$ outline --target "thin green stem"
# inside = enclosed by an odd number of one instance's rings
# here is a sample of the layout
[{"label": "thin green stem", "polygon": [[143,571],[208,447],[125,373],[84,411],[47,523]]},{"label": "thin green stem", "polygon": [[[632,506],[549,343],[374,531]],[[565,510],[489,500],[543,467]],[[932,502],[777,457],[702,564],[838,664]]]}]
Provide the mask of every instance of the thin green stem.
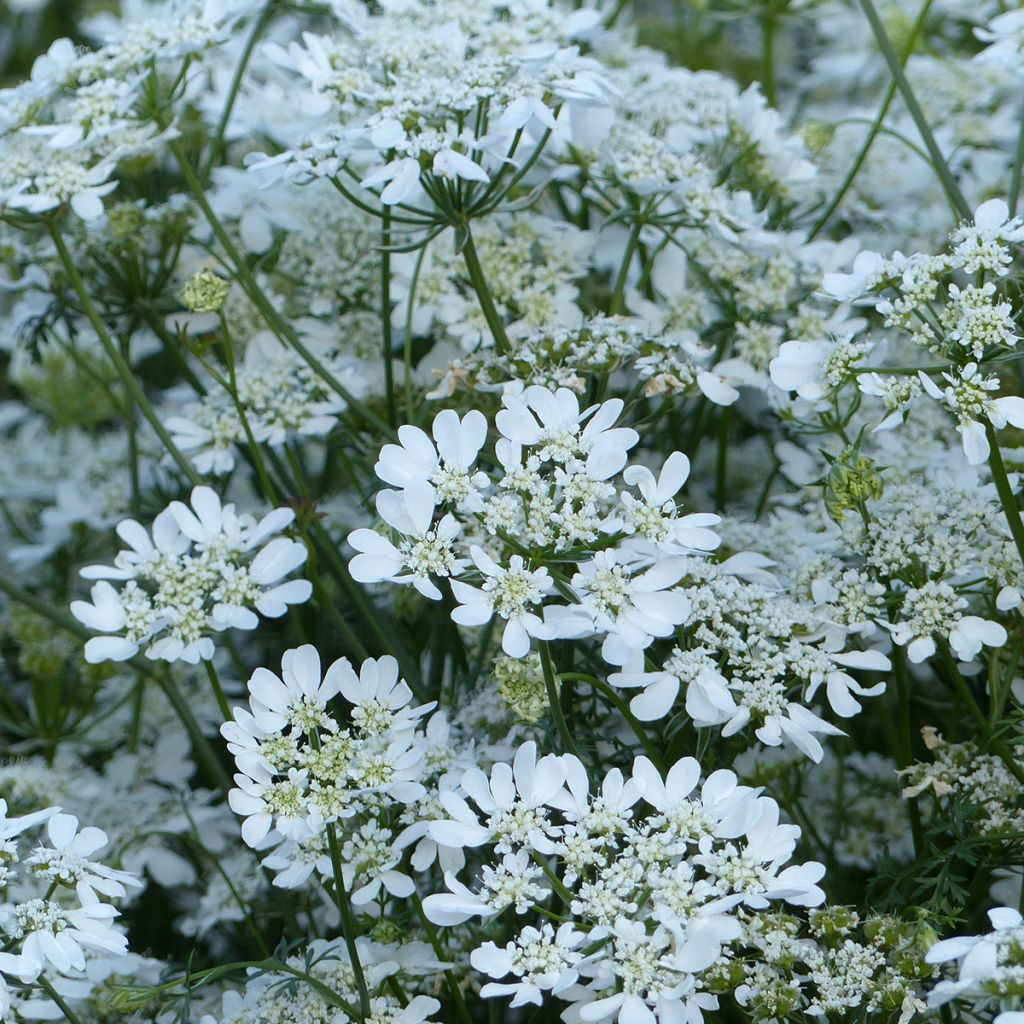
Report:
[{"label": "thin green stem", "polygon": [[1022,563],[1024,565],[1024,526],[1013,489],[1008,478],[995,431],[991,424],[986,423],[985,428],[990,451],[988,461],[1001,506]]},{"label": "thin green stem", "polygon": [[568,727],[560,702],[560,693],[552,663],[548,641],[539,641],[539,651],[549,706],[564,748],[567,752],[578,756],[578,752]]},{"label": "thin green stem", "polygon": [[[808,242],[816,237],[829,220],[842,201],[855,179],[867,157],[881,129],[897,90],[894,79],[887,88],[881,107],[850,169],[825,210],[813,226],[808,236]],[[912,27],[906,46],[900,59],[901,67],[905,66],[915,47],[917,39],[926,19],[932,0],[925,0]]]},{"label": "thin green stem", "polygon": [[[899,768],[908,768],[913,762],[913,739],[911,709],[911,688],[908,670],[906,648],[896,645],[893,651],[893,664],[899,710]],[[908,802],[913,843],[915,854],[919,854],[923,847],[923,831],[917,797],[911,797]]]},{"label": "thin green stem", "polygon": [[390,221],[391,211],[386,206],[381,213],[381,301],[382,355],[388,415],[392,427],[397,427],[398,421],[397,404],[394,382],[394,345],[392,332],[390,287],[391,283],[391,254],[389,250],[391,243]]},{"label": "thin green stem", "polygon": [[83,280],[68,250],[55,221],[48,217],[46,223],[62,264],[87,316],[105,351],[117,371],[133,400],[152,427],[181,471],[194,486],[200,484],[201,480],[193,467],[177,447],[150,403],[130,366],[121,355],[94,305]]},{"label": "thin green stem", "polygon": [[1016,215],[1020,196],[1022,177],[1022,171],[1024,171],[1024,103],[1018,115],[1019,121],[1018,134],[1011,174],[1011,181],[1008,193],[1008,203],[1011,218]]},{"label": "thin green stem", "polygon": [[229,721],[232,716],[216,669],[211,659],[203,662],[203,663],[224,722]]},{"label": "thin green stem", "polygon": [[1024,771],[1018,763],[1011,749],[995,735],[985,715],[972,694],[966,681],[961,674],[946,642],[940,639],[938,646],[940,656],[958,696],[976,722],[986,745],[1000,757],[1009,771],[1019,782],[1024,783]]},{"label": "thin green stem", "polygon": [[36,980],[40,987],[46,992],[49,997],[57,1006],[63,1014],[66,1021],[70,1024],[81,1024],[80,1018],[77,1015],[68,1005],[45,976],[40,974]]},{"label": "thin green stem", "polygon": [[585,673],[559,673],[557,677],[559,681],[568,681],[575,680],[586,682],[597,690],[608,699],[611,704],[618,710],[637,738],[650,759],[659,769],[663,769],[663,758],[650,739],[642,725],[632,712],[624,699],[615,690],[611,685]]},{"label": "thin green stem", "polygon": [[[444,962],[446,958],[435,928],[427,917],[419,894],[414,892],[411,897],[418,916],[438,960]],[[445,970],[444,974],[446,985],[460,1017],[464,1024],[474,1024],[473,1019],[457,981],[450,970]]]},{"label": "thin green stem", "polygon": [[370,997],[356,942],[356,927],[349,897],[344,881],[338,842],[334,823],[328,823],[326,829],[330,856],[334,878],[335,899],[341,919],[341,927],[359,997],[361,1015],[364,1021],[370,1017]]},{"label": "thin green stem", "polygon": [[207,158],[201,172],[201,177],[204,182],[208,182],[213,168],[218,162],[222,154],[227,127],[238,96],[245,73],[260,36],[274,14],[275,3],[271,0],[254,24],[236,67],[223,108],[216,127]]},{"label": "thin green stem", "polygon": [[632,225],[625,250],[614,282],[608,310],[609,314],[613,315],[623,312],[624,306],[624,293],[630,267],[639,242],[640,236],[643,226],[643,219],[638,215]]},{"label": "thin green stem", "polygon": [[932,164],[952,205],[963,219],[971,219],[972,212],[934,136],[917,99],[905,75],[902,67],[872,0],[859,0],[892,77],[916,126],[931,159]]},{"label": "thin green stem", "polygon": [[483,314],[493,337],[497,352],[504,354],[511,349],[504,325],[496,308],[488,286],[468,224],[465,228],[465,236],[462,247],[462,251],[470,281],[480,303]]}]

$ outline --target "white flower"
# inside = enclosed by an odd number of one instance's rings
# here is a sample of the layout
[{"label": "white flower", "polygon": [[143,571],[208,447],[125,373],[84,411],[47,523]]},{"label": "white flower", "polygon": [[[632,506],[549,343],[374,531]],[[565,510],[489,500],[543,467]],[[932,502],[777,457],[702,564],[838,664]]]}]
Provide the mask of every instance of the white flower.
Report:
[{"label": "white flower", "polygon": [[616,398],[580,412],[577,395],[565,387],[553,392],[539,385],[533,385],[521,391],[507,389],[502,397],[503,408],[496,415],[496,425],[503,436],[514,443],[536,449],[540,459],[564,463],[574,459],[583,460],[587,477],[596,480],[604,480],[619,472],[625,464],[628,450],[638,442],[638,434],[633,429],[613,427],[623,411],[623,402]]},{"label": "white flower", "polygon": [[859,252],[854,261],[852,272],[848,274],[834,272],[826,273],[823,278],[823,290],[829,295],[841,301],[851,301],[859,298],[874,287],[885,267],[885,261],[878,253],[866,250]]},{"label": "white flower", "polygon": [[884,681],[869,687],[863,686],[841,668],[853,668],[877,671],[887,671],[892,667],[889,659],[877,650],[840,652],[820,651],[821,664],[812,671],[806,695],[810,700],[824,681],[829,703],[836,714],[846,718],[854,716],[861,710],[861,706],[852,695],[865,696],[875,696],[885,692],[886,685]]},{"label": "white flower", "polygon": [[470,547],[471,559],[485,577],[482,589],[454,579],[451,584],[453,593],[459,604],[452,612],[452,619],[461,625],[478,626],[490,621],[495,612],[506,621],[502,636],[502,647],[507,655],[518,658],[525,657],[530,649],[530,636],[548,641],[556,636],[556,628],[529,609],[541,602],[554,586],[546,569],[529,570],[521,556],[513,555],[507,568],[500,567],[479,545]]},{"label": "white flower", "polygon": [[127,951],[127,938],[113,928],[113,921],[119,915],[115,908],[100,902],[92,893],[82,893],[81,907],[65,908],[52,899],[36,898],[20,904],[13,909],[13,919],[6,930],[17,939],[22,940],[21,955],[24,961],[42,966],[49,964],[62,973],[85,970],[84,948],[122,956]]},{"label": "white flower", "polygon": [[982,936],[962,936],[939,941],[930,947],[926,955],[927,963],[940,964],[955,960],[959,963],[957,980],[940,980],[928,994],[928,1007],[941,1006],[962,995],[984,993],[986,982],[997,982],[1004,973],[1010,981],[1019,971],[1013,953],[1024,939],[1021,914],[1016,910],[1004,906],[987,911],[994,931]]},{"label": "white flower", "polygon": [[82,903],[95,898],[96,891],[107,897],[124,897],[126,893],[125,885],[138,889],[142,883],[131,873],[112,869],[88,858],[108,844],[107,834],[92,825],[78,831],[78,819],[72,815],[60,813],[48,818],[47,830],[51,845],[38,847],[26,862],[32,867],[33,873],[59,885],[75,887]]},{"label": "white flower", "polygon": [[713,514],[693,514],[679,517],[674,497],[689,477],[690,468],[689,459],[682,452],[673,452],[666,460],[656,480],[652,472],[644,466],[628,466],[623,473],[623,480],[640,491],[643,501],[638,501],[626,491],[620,494],[624,512],[621,524],[614,519],[609,528],[624,528],[629,534],[636,534],[655,543],[663,552],[679,554],[695,550],[706,551],[714,550],[720,543],[720,537],[709,528],[720,522],[720,517]]},{"label": "white flower", "polygon": [[817,403],[849,379],[857,365],[871,347],[870,342],[855,342],[848,337],[835,340],[800,340],[786,341],[780,346],[778,355],[770,361],[769,371],[772,382],[783,391],[794,392],[805,401]]},{"label": "white flower", "polygon": [[435,490],[435,501],[449,503],[461,511],[478,512],[484,507],[481,492],[489,483],[485,473],[473,473],[473,467],[487,434],[487,421],[481,412],[472,409],[462,419],[452,410],[445,410],[435,417],[432,428],[435,445],[423,431],[408,425],[401,426],[398,432],[399,444],[387,444],[381,450],[375,471],[379,478],[397,488],[405,488],[415,481],[432,485]]},{"label": "white flower", "polygon": [[[112,566],[85,566],[82,576],[100,580],[92,589],[92,602],[72,601],[71,613],[92,630],[113,635],[89,639],[85,651],[87,661],[124,660],[133,657],[144,643],[148,658],[191,663],[211,659],[215,650],[211,634],[230,628],[254,630],[259,621],[256,611],[266,617],[281,617],[290,605],[306,602],[313,588],[307,580],[280,581],[304,563],[307,553],[302,543],[274,535],[292,523],[294,512],[281,507],[258,521],[248,514],[237,515],[233,504],[224,505],[209,487],[194,488],[190,507],[175,501],[155,518],[151,535],[137,522],[125,519],[116,530],[129,547],[119,552]],[[119,592],[106,580],[125,581]]]},{"label": "white flower", "polygon": [[943,377],[949,383],[943,390],[924,372],[919,373],[919,379],[925,391],[932,397],[948,406],[958,418],[957,430],[961,433],[963,449],[969,463],[974,466],[985,462],[989,455],[990,449],[983,420],[987,420],[995,429],[1001,429],[1008,423],[1018,428],[1024,428],[1024,397],[1014,395],[997,398],[988,396],[1000,386],[997,376],[982,376],[977,363],[970,362],[960,369],[957,375],[944,373]]},{"label": "white flower", "polygon": [[459,573],[465,564],[454,554],[452,543],[461,531],[459,523],[451,514],[447,514],[435,525],[433,521],[438,494],[431,485],[420,480],[411,480],[401,491],[385,490],[378,493],[376,501],[377,511],[386,524],[401,536],[397,546],[380,533],[369,529],[358,529],[349,535],[348,542],[359,553],[348,563],[352,577],[359,582],[387,581],[414,586],[422,595],[433,600],[440,600],[442,595],[430,576],[447,577]]},{"label": "white flower", "polygon": [[582,610],[591,616],[596,631],[606,635],[602,650],[605,660],[614,665],[626,665],[632,652],[647,648],[655,637],[669,637],[690,612],[690,603],[684,593],[671,590],[686,572],[686,561],[677,557],[663,558],[646,571],[633,575],[614,551],[597,552],[591,561],[582,564],[572,580],[572,586],[579,596]]},{"label": "white flower", "polygon": [[432,923],[444,926],[458,925],[474,917],[491,917],[512,905],[520,915],[548,896],[548,889],[539,883],[544,871],[531,861],[530,854],[524,849],[513,853],[506,853],[496,867],[485,865],[481,873],[480,892],[476,893],[460,882],[452,872],[445,872],[444,880],[449,892],[428,895],[423,901],[424,914]]},{"label": "white flower", "polygon": [[556,755],[547,755],[537,760],[535,743],[530,741],[521,745],[516,752],[512,765],[500,762],[493,766],[489,778],[478,768],[468,769],[461,778],[460,788],[478,807],[483,820],[472,810],[464,797],[453,791],[441,791],[440,799],[451,820],[431,822],[430,834],[438,843],[455,848],[480,846],[492,842],[499,853],[512,852],[515,847],[525,846],[544,854],[553,853],[556,848],[552,840],[556,830],[549,822],[548,807],[560,792],[565,778],[563,761]]},{"label": "white flower", "polygon": [[[280,678],[268,669],[260,667],[254,671],[248,682],[252,718],[258,728],[269,735],[289,727],[296,733],[308,733],[320,728],[335,732],[338,727],[327,711],[327,702],[340,691],[340,676],[348,666],[347,660],[335,662],[322,679],[319,654],[311,644],[287,651],[282,655],[282,673]],[[222,726],[222,732],[229,730],[230,722]]]},{"label": "white flower", "polygon": [[932,656],[936,650],[934,634],[943,635],[960,661],[970,661],[979,654],[983,646],[999,647],[1007,643],[1006,629],[999,623],[973,615],[964,615],[962,610],[968,606],[968,600],[943,581],[928,581],[920,587],[909,590],[905,595],[900,612],[900,620],[890,627],[894,643],[907,646],[907,655],[910,661],[917,664]]},{"label": "white flower", "polygon": [[241,828],[242,839],[251,847],[258,848],[273,827],[284,837],[303,838],[319,829],[321,822],[320,815],[311,805],[306,793],[308,773],[303,769],[289,768],[285,778],[277,779],[274,772],[259,763],[249,763],[246,768],[246,774],[237,773],[234,777],[236,788],[228,793],[228,804],[235,813],[245,818]]},{"label": "white flower", "polygon": [[508,983],[489,982],[483,986],[480,993],[483,998],[513,996],[509,1006],[514,1008],[529,1004],[542,1005],[544,991],[557,996],[576,981],[579,976],[576,966],[583,960],[583,954],[577,949],[586,937],[585,933],[576,930],[570,922],[562,923],[556,932],[552,925],[546,922],[539,928],[528,926],[503,948],[490,941],[471,952],[470,961],[474,969],[498,980],[512,973],[518,980]]}]

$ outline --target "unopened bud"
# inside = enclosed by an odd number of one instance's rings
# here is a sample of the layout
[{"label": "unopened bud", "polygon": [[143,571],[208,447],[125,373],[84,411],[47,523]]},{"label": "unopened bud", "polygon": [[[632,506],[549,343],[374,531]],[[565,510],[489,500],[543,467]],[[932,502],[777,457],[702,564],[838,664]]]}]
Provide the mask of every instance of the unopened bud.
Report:
[{"label": "unopened bud", "polygon": [[222,307],[230,287],[228,282],[210,270],[204,269],[192,275],[183,285],[180,292],[180,299],[185,307],[194,313],[217,313]]}]

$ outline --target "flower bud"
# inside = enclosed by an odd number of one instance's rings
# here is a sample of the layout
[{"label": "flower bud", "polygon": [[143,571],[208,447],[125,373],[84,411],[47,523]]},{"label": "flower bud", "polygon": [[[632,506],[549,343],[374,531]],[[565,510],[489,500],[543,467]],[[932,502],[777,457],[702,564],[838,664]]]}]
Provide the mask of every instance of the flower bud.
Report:
[{"label": "flower bud", "polygon": [[229,282],[207,269],[202,269],[191,276],[183,285],[180,292],[180,299],[185,307],[194,313],[214,313],[221,309],[230,287]]}]

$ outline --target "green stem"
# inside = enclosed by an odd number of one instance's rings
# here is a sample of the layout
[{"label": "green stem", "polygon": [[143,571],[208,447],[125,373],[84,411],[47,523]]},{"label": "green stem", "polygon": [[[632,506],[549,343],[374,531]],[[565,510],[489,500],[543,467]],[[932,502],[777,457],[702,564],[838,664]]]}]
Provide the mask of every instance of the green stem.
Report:
[{"label": "green stem", "polygon": [[659,769],[663,769],[663,760],[659,752],[651,741],[639,720],[634,716],[625,700],[615,690],[611,685],[585,673],[570,673],[559,673],[557,677],[559,681],[565,681],[576,680],[588,683],[605,696],[620,713],[640,742],[649,758]]},{"label": "green stem", "polygon": [[211,659],[203,662],[206,672],[215,696],[224,722],[229,721],[232,716],[216,669]]},{"label": "green stem", "polygon": [[70,1024],[82,1024],[78,1017],[43,974],[36,979],[39,985],[47,994],[52,1001],[56,1004],[63,1014],[66,1021]]},{"label": "green stem", "polygon": [[266,26],[273,15],[275,4],[270,2],[256,21],[244,47],[230,85],[227,97],[215,130],[207,158],[201,173],[202,181],[208,182],[214,165],[218,162],[223,150],[225,136],[230,117],[235,105],[245,73],[256,45]]},{"label": "green stem", "polygon": [[549,646],[547,641],[539,641],[539,650],[549,706],[564,748],[569,753],[578,756],[578,752],[570,732],[561,706],[558,687],[551,659]]},{"label": "green stem", "polygon": [[404,322],[403,353],[404,383],[405,414],[407,422],[412,423],[414,419],[413,384],[413,363],[412,359],[413,345],[412,321],[413,317],[416,292],[422,267],[427,251],[426,243],[420,250],[417,256],[408,291],[406,311]]},{"label": "green stem", "polygon": [[[879,133],[897,90],[895,81],[892,81],[887,89],[880,109],[849,171],[826,209],[813,226],[808,236],[808,241],[813,240],[829,220],[842,201],[855,179],[868,155],[876,137]],[[905,48],[900,60],[901,67],[905,66],[914,49],[917,38],[925,22],[932,0],[925,0],[913,25]]]},{"label": "green stem", "polygon": [[154,430],[177,465],[193,485],[201,484],[201,479],[193,467],[176,446],[150,403],[130,366],[122,357],[95,307],[54,220],[49,218],[46,223],[62,264],[89,320],[107,354],[132,398]]},{"label": "green stem", "polygon": [[643,225],[643,219],[638,215],[633,223],[622,259],[619,266],[609,303],[608,311],[611,316],[623,312],[624,306],[624,294],[629,268],[638,245]]},{"label": "green stem", "polygon": [[1019,782],[1024,783],[1024,771],[1018,763],[1014,754],[1006,744],[996,736],[959,670],[946,642],[939,640],[937,645],[944,665],[958,695],[977,724],[986,745],[1000,757],[1009,771]]},{"label": "green stem", "polygon": [[[904,768],[909,767],[913,762],[913,740],[911,710],[911,692],[905,647],[895,646],[893,652],[893,663],[899,709],[899,767]],[[911,797],[908,802],[914,851],[917,856],[923,849],[923,831],[917,797]]]},{"label": "green stem", "polygon": [[[435,928],[426,915],[419,894],[414,891],[412,898],[417,914],[426,933],[436,956],[439,961],[445,962],[445,955]],[[474,1024],[473,1019],[457,981],[450,970],[444,970],[445,982],[463,1024]]]},{"label": "green stem", "polygon": [[391,280],[391,254],[388,248],[391,244],[390,221],[391,211],[386,206],[381,213],[381,313],[382,335],[382,354],[388,414],[391,427],[396,427],[398,422],[397,404],[394,383],[394,346],[392,333],[390,288]]},{"label": "green stem", "polygon": [[153,996],[172,991],[177,987],[197,988],[204,984],[236,972],[255,970],[269,974],[280,973],[301,979],[323,997],[328,1004],[340,1008],[352,1019],[356,1019],[358,1015],[357,1011],[335,991],[315,977],[282,961],[268,960],[235,962],[201,970],[153,987],[147,990]]},{"label": "green stem", "polygon": [[926,118],[903,71],[902,67],[872,0],[859,0],[892,77],[916,126],[930,157],[934,168],[952,205],[963,219],[968,220],[972,218],[972,211],[963,195],[955,178],[931,131]]},{"label": "green stem", "polygon": [[498,352],[504,354],[509,352],[510,346],[504,325],[493,302],[471,233],[467,224],[462,251],[470,281],[477,296],[483,313],[494,340],[495,346]]},{"label": "green stem", "polygon": [[996,434],[991,424],[986,423],[985,428],[990,451],[988,462],[996,488],[1002,509],[1021,560],[1024,565],[1024,526],[1014,493],[1006,472]]},{"label": "green stem", "polygon": [[356,942],[356,927],[347,890],[344,883],[338,843],[334,822],[326,825],[329,850],[334,877],[335,897],[341,919],[341,927],[358,993],[362,1018],[365,1022],[370,1017],[370,997]]},{"label": "green stem", "polygon": [[[1016,215],[1021,190],[1022,170],[1024,170],[1024,104],[1018,116],[1020,121],[1011,177],[1011,183],[1008,195],[1008,203],[1011,218]],[[1024,888],[1021,893],[1024,895]]]}]

